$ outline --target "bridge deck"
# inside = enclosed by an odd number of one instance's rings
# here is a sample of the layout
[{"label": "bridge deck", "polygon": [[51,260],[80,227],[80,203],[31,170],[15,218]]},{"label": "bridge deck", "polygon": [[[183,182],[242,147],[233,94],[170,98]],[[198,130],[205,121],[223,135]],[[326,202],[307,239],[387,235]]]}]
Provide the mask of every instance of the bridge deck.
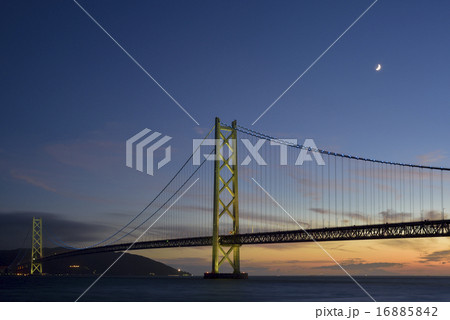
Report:
[{"label": "bridge deck", "polygon": [[[399,223],[391,223],[371,225],[327,228],[273,232],[253,233],[234,235],[224,235],[219,238],[222,245],[228,245],[237,244],[241,245],[260,244],[301,242],[322,241],[334,241],[357,240],[380,239],[407,238],[438,237],[450,236],[450,220],[440,220],[436,221],[426,221]],[[128,250],[137,250],[159,248],[188,247],[199,246],[212,246],[212,237],[209,236],[205,237],[199,237],[137,242]],[[126,251],[132,243],[119,244],[69,251],[44,257],[39,261],[43,262],[65,257],[104,252]]]}]

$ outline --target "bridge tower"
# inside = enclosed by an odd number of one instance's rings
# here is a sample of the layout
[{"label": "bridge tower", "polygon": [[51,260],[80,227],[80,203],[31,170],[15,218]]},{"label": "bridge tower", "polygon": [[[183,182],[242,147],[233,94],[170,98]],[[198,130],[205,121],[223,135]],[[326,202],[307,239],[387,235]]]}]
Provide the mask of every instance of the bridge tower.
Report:
[{"label": "bridge tower", "polygon": [[[235,244],[226,246],[221,244],[219,232],[220,221],[228,217],[232,220],[232,230],[228,233],[234,235],[239,235],[239,212],[238,189],[238,172],[237,149],[237,142],[236,121],[233,121],[231,127],[221,124],[220,119],[216,117],[215,122],[215,156],[214,179],[213,222],[212,253],[212,271],[204,274],[205,279],[233,278],[238,279],[247,278],[248,274],[240,272],[240,244]],[[233,269],[233,273],[220,273],[219,268],[224,262],[228,262]]]},{"label": "bridge tower", "polygon": [[42,258],[42,222],[42,218],[33,218],[32,232],[31,265],[31,275],[36,273],[42,275],[42,263],[36,261]]}]

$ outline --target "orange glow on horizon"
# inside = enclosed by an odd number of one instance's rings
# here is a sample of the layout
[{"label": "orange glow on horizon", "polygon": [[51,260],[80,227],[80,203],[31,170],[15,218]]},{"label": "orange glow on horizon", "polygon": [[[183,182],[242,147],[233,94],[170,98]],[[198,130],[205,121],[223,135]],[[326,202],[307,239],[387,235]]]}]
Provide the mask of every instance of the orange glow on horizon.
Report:
[{"label": "orange glow on horizon", "polygon": [[[421,238],[413,239],[365,240],[358,241],[320,242],[322,247],[352,275],[364,275],[371,276],[388,275],[405,276],[410,275],[433,276],[450,276],[450,249],[450,238]],[[251,275],[345,275],[341,270],[316,243],[308,243],[257,245],[242,246],[241,251],[241,270],[247,272]],[[171,265],[178,265],[184,270],[199,275],[210,268],[211,248],[207,247],[199,247],[197,248],[181,248],[142,250],[134,253]],[[203,271],[195,272],[198,269]]]}]

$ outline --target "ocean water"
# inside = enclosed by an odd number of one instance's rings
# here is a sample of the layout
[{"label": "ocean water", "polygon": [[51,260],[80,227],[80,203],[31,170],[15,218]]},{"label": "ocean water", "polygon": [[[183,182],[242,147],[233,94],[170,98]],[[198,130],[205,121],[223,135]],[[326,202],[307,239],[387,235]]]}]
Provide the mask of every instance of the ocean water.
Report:
[{"label": "ocean water", "polygon": [[[200,277],[105,277],[99,280],[80,301],[234,301],[371,301],[366,294],[348,277],[315,276],[277,277],[250,277],[246,280],[206,280]],[[6,277],[0,277],[0,301],[75,301],[96,278],[92,277],[69,277],[65,276],[27,277]],[[356,277],[357,281],[378,301],[450,301],[450,277]]]}]

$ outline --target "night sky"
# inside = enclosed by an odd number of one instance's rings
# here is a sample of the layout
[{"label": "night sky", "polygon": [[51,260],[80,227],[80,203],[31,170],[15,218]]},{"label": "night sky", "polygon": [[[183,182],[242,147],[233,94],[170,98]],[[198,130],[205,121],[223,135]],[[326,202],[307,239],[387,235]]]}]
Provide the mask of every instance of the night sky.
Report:
[{"label": "night sky", "polygon": [[[229,124],[235,118],[240,125],[278,137],[313,138],[319,148],[390,161],[449,167],[450,107],[450,4],[446,1],[379,1],[252,127],[255,120],[359,16],[371,5],[373,1],[106,1],[78,1],[98,23],[191,114],[195,121],[187,115],[72,1],[19,1],[2,1],[0,8],[1,41],[0,62],[0,207],[2,248],[20,247],[33,215],[52,221],[54,229],[60,229],[67,241],[75,241],[81,230],[85,230],[80,241],[94,241],[112,228],[123,225],[156,194],[192,151],[192,139],[203,137],[213,125],[216,115]],[[383,256],[365,255],[367,248],[361,243],[326,244],[338,259],[369,273],[450,274],[444,263],[450,262],[449,239],[418,240],[371,242],[370,247],[385,246]],[[320,273],[333,264],[317,249],[311,244],[286,246],[273,261],[261,260],[264,252],[273,252],[274,247],[245,248],[242,264],[254,273],[298,274],[303,272]],[[152,177],[125,166],[125,141],[145,127],[172,137],[172,161]],[[156,250],[145,255],[200,273],[209,267],[209,247],[182,251]],[[306,248],[307,258],[295,256],[298,248]],[[405,255],[399,258],[397,252],[402,248]],[[383,69],[374,71],[378,63]]]}]

